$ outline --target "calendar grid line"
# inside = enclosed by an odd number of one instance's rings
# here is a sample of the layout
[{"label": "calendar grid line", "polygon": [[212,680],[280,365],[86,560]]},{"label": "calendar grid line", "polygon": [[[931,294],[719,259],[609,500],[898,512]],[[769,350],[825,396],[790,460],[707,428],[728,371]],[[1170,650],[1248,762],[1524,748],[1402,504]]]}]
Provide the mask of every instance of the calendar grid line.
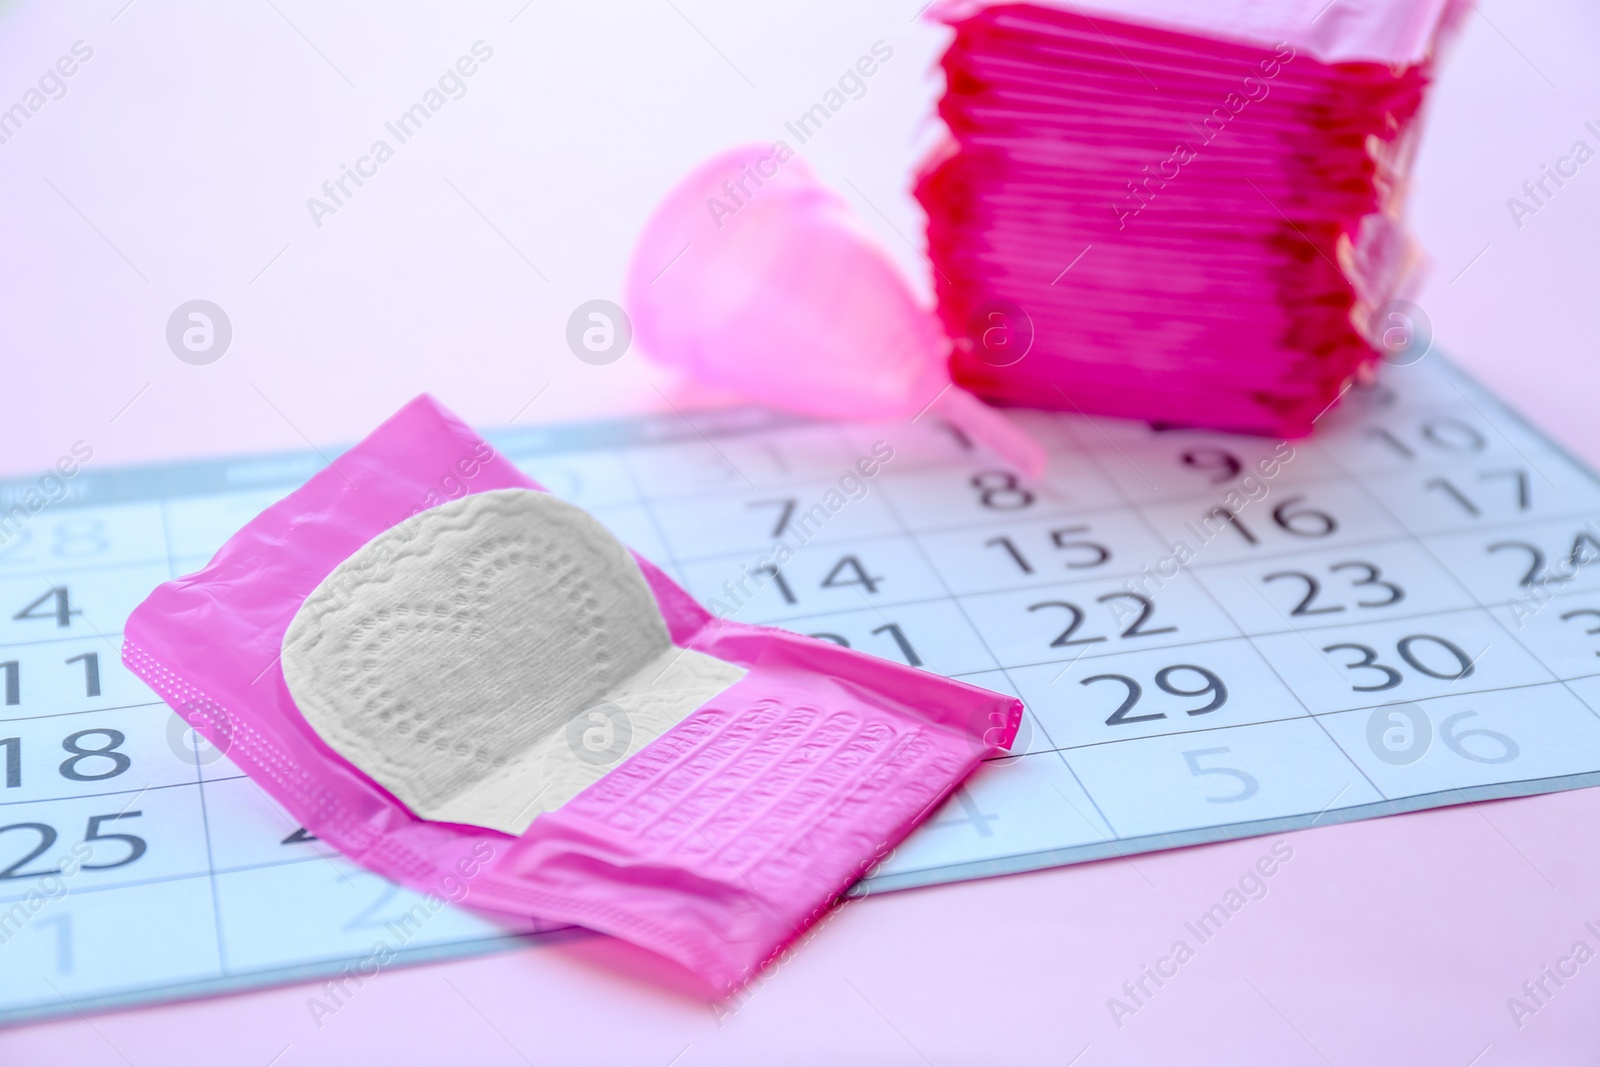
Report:
[{"label": "calendar grid line", "polygon": [[653,499],[646,493],[629,455],[625,453],[621,457],[623,469],[629,480],[630,487],[634,495],[634,501],[645,513],[653,527],[658,541],[668,556],[668,564],[671,568],[674,577],[681,577],[682,571],[680,563],[673,555],[655,509]]},{"label": "calendar grid line", "polygon": [[[75,565],[67,569],[56,567],[40,569],[11,569],[0,563],[0,581],[21,580],[39,578],[47,582],[54,582],[62,573],[89,574],[124,568],[151,568],[166,563],[162,555],[149,555],[98,564]],[[78,509],[92,510],[96,505],[89,502],[69,503],[65,501],[53,507],[61,512],[70,513]]]},{"label": "calendar grid line", "polygon": [[[920,597],[886,602],[884,606],[898,607],[940,602],[950,598],[972,598],[1010,593],[1039,592],[1062,586],[1091,584],[1110,580],[1137,578],[1141,571],[1114,570],[1105,572],[1091,578],[1043,583],[997,586],[972,593],[951,593],[946,596]],[[1405,542],[1409,538],[1401,536],[1343,542],[1340,547],[1356,549]],[[885,534],[868,537],[851,538],[848,542],[813,542],[825,546],[906,539],[900,534]],[[834,611],[820,611],[806,614],[774,616],[774,622],[794,622],[838,613]],[[703,563],[734,559],[747,559],[751,553],[730,553],[686,562]],[[1263,561],[1299,558],[1304,552],[1264,553],[1253,559]],[[1187,565],[1185,569],[1216,569],[1237,565],[1237,560]],[[981,531],[983,526],[962,528]],[[940,533],[961,532],[941,529]],[[1065,521],[1071,517],[1061,516]]]},{"label": "calendar grid line", "polygon": [[[319,859],[346,862],[340,855],[319,854],[311,856],[300,856],[288,859],[221,867],[213,871],[209,868],[192,870],[140,879],[111,881],[105,884],[74,887],[71,891],[72,896],[84,895],[179,882],[189,882],[244,873],[311,863]],[[25,891],[14,894],[0,893],[0,902],[14,901],[25,896]]]},{"label": "calendar grid line", "polygon": [[[1118,575],[1107,575],[1103,578],[1002,589],[977,593],[967,593],[891,602],[880,606],[891,608],[913,608],[955,600],[967,601],[1005,593],[1037,593],[1046,596],[1053,590],[1075,586],[1099,584]],[[1182,647],[1242,640],[1248,637],[1274,637],[1344,628],[1351,626],[1347,618],[1337,622],[1311,623],[1279,629],[1242,629],[1239,633],[1182,642]],[[12,716],[0,715],[0,722],[16,722],[81,715],[164,705],[163,701],[158,700],[37,715]],[[1384,616],[1384,621],[1417,621],[1440,616],[1475,613],[1495,607],[1475,599],[1474,603],[1460,607],[1442,608]],[[757,624],[779,626],[830,617],[839,614],[836,609],[800,615],[787,615],[751,620]],[[1064,658],[1013,663],[1005,665],[1012,669],[1066,662]],[[1101,652],[1086,652],[1082,658],[1103,658],[1127,654],[1131,649],[1114,649]],[[1552,595],[1552,600],[1596,595],[1592,592],[1577,591]],[[0,644],[0,655],[10,649],[33,646]],[[1213,568],[1232,564],[1211,564]]]},{"label": "calendar grid line", "polygon": [[[1122,500],[1124,509],[1133,507],[1133,499],[1109,472],[1100,456],[1083,446],[1083,438],[1076,428],[1064,422],[1062,427],[1069,439],[1078,445],[1078,454],[1089,461],[1099,473],[1115,490]],[[1166,543],[1160,532],[1141,511],[1135,508],[1136,513],[1142,523],[1155,539],[1158,545]],[[1072,766],[1066,749],[1060,748],[1061,759],[1080,782],[1080,786],[1093,802],[1093,795]],[[1067,667],[1057,674],[1050,684],[1054,685],[1072,664],[1080,659],[1093,658],[1085,651],[1074,657]],[[1113,738],[1108,740],[1106,744],[1117,744],[1136,739],[1132,738]],[[1046,736],[1054,746],[1054,739],[1041,721],[1041,728],[1045,730]],[[1127,458],[1122,449],[1117,447],[1117,452]],[[1115,579],[1116,574],[1107,576]],[[1235,624],[1236,632],[1240,628]]]},{"label": "calendar grid line", "polygon": [[[885,484],[886,505],[908,539],[916,549],[945,591],[947,599],[955,606],[994,662],[1000,661],[960,600],[950,588],[949,584],[894,501],[891,487]],[[1074,783],[1087,799],[1114,840],[1119,836],[1114,824],[1063,755],[1061,761]],[[1014,692],[1020,691],[1007,669],[1003,666],[998,669]],[[1050,739],[1049,730],[1030,708],[1026,713],[1032,715],[1039,728]],[[957,788],[966,789],[964,785]]]},{"label": "calendar grid line", "polygon": [[150,707],[165,707],[165,701],[153,701],[86,709],[74,711],[52,713],[37,715],[11,716],[0,717],[0,723],[26,722],[69,717],[88,714],[96,714]]},{"label": "calendar grid line", "polygon": [[[678,562],[690,564],[708,564],[731,560],[747,559],[772,547],[768,544],[740,551],[722,552],[708,556],[683,558]],[[1359,549],[1410,541],[1414,535],[1406,532],[1397,535],[1344,540],[1338,543],[1340,548]],[[854,536],[840,539],[814,540],[812,544],[835,545],[889,541],[904,538],[900,532]],[[1071,512],[1042,518],[1066,522],[1075,519],[1118,514],[1126,510],[1123,506]],[[1295,559],[1306,554],[1303,550],[1267,551],[1250,558],[1260,561]],[[990,528],[990,524],[977,523],[931,529],[924,532],[942,534],[975,531]],[[1481,528],[1484,532],[1506,533],[1525,528],[1525,521],[1486,525]],[[1210,570],[1236,565],[1238,560],[1221,560],[1216,562],[1187,564],[1185,569]],[[1015,592],[1041,588],[1033,583],[987,588],[983,593]],[[1546,516],[1540,521],[1576,520],[1588,517],[1588,512],[1576,510],[1571,513]],[[1137,570],[1106,571],[1101,577],[1133,577],[1142,573]],[[1126,507],[1137,506],[1131,501]]]},{"label": "calendar grid line", "polygon": [[[1561,684],[1574,699],[1600,721],[1600,707],[1587,700],[1556,672],[1504,623],[1503,619],[1470,588],[1447,562],[1439,557],[1423,535],[1404,523],[1402,516],[1396,515],[1391,507],[1363,484],[1361,489],[1411,535],[1413,542],[1424,552],[1455,582],[1459,589],[1473,601],[1481,615],[1486,617],[1519,647],[1536,664],[1550,675],[1550,681]],[[1591,474],[1591,478],[1600,486],[1600,479]],[[1549,520],[1566,516],[1550,516]]]},{"label": "calendar grid line", "polygon": [[[1288,619],[1277,606],[1272,603],[1258,587],[1252,585],[1251,587],[1266,604],[1283,618],[1287,624]],[[1312,642],[1307,634],[1298,630],[1294,631],[1311,650],[1315,654],[1326,655],[1326,653],[1318,649],[1316,645]],[[1324,728],[1324,732],[1333,743],[1339,746],[1340,750],[1344,753],[1347,759],[1354,763],[1354,759],[1334,737]],[[1381,794],[1383,792],[1368,776],[1368,784],[1370,785]],[[1286,681],[1280,674],[1279,679],[1287,685]],[[1396,621],[1392,617],[1384,621]],[[1364,771],[1363,776],[1366,777]]]},{"label": "calendar grid line", "polygon": [[[691,413],[701,420],[695,432],[674,428],[682,420],[676,415],[649,414],[610,420],[554,423],[536,428],[490,429],[484,436],[507,457],[561,458],[584,454],[641,452],[658,445],[693,444],[703,435],[718,439],[806,429],[817,425],[816,420],[753,405],[723,409],[700,409]],[[132,466],[78,475],[86,484],[99,481],[117,488],[96,493],[93,486],[75,492],[54,507],[104,506],[157,497],[177,501],[265,491],[301,483],[326,465],[313,451],[297,450],[258,456],[245,455]],[[1498,398],[1485,392],[1482,397],[1515,421],[1535,439],[1570,457],[1570,453]],[[31,479],[21,474],[0,478],[0,498],[34,487]],[[1450,413],[1455,408],[1428,399],[1411,409],[1415,414]],[[1431,361],[1444,373],[1469,385],[1477,385],[1443,357]],[[270,466],[270,476],[239,478],[238,471]],[[346,447],[324,448],[325,455],[336,459]],[[117,483],[127,481],[139,486],[133,493]],[[937,468],[937,461],[926,461],[918,467]],[[1199,429],[1183,431],[1205,434]]]},{"label": "calendar grid line", "polygon": [[[1558,489],[1556,483],[1524,450],[1489,419],[1485,416],[1485,422],[1490,425],[1527,465],[1537,471],[1551,489]],[[1456,385],[1456,389],[1459,395],[1481,415],[1484,415],[1473,400]],[[1555,455],[1560,456],[1559,451]]]},{"label": "calendar grid line", "polygon": [[[1367,774],[1333,737],[1324,724],[1312,714],[1312,710],[1297,690],[1290,686],[1275,663],[1267,656],[1230,610],[1197,578],[1195,583],[1200,585],[1213,604],[1236,628],[1250,645],[1256,656],[1273,674],[1284,689],[1292,695],[1302,708],[1306,716],[1311,718],[1344,757],[1346,761],[1379,795],[1383,795]],[[1149,516],[1141,503],[1124,494],[1128,506],[1140,519],[1159,544],[1163,541],[1159,528]]]},{"label": "calendar grid line", "polygon": [[[1417,530],[1409,523],[1352,471],[1344,457],[1333,455],[1332,460],[1345,470],[1350,480],[1364,495],[1384,512],[1397,527],[1405,531],[1410,541],[1433,560],[1435,564],[1474,604],[1479,615],[1487,618],[1517,645],[1539,669],[1544,670],[1549,677],[1547,681],[1533,684],[1559,684],[1584,708],[1600,721],[1600,709],[1585,699],[1524,642],[1504,624],[1503,620],[1465,583],[1451,566],[1435,552],[1422,531]],[[1568,459],[1569,464],[1588,474],[1591,480],[1600,485],[1600,479],[1583,464],[1572,461],[1570,457],[1563,457]],[[1521,450],[1489,419],[1485,418],[1486,423],[1498,432],[1522,456]],[[1453,380],[1451,384],[1467,403],[1477,410],[1475,405]],[[1521,420],[1509,406],[1499,401],[1501,412]],[[1479,533],[1491,534],[1499,531],[1490,527],[1479,527]],[[1569,517],[1563,514],[1544,517],[1550,520]],[[1514,529],[1522,527],[1526,523],[1504,524]],[[1464,673],[1451,682],[1452,686],[1463,677]],[[1485,690],[1468,690],[1464,695]],[[1453,373],[1454,368],[1448,368],[1447,373]]]},{"label": "calendar grid line", "polygon": [[[1300,712],[1253,720],[1248,724],[1231,723],[1199,726],[1187,729],[1167,729],[1157,733],[1132,735],[1050,748],[1032,748],[1027,752],[1009,756],[988,757],[987,762],[1051,753],[1064,753],[1086,750],[1109,745],[1118,745],[1156,738],[1181,737],[1243,728],[1248,726],[1316,719],[1330,719],[1372,711],[1390,705],[1385,703],[1345,707],[1322,711],[1304,710]],[[1493,690],[1471,690],[1460,693],[1416,698],[1415,703],[1422,703],[1459,695],[1471,696],[1491,692],[1505,692],[1543,688],[1560,684],[1559,680],[1544,680],[1516,685],[1503,686]],[[1600,678],[1599,673],[1585,677]]]},{"label": "calendar grid line", "polygon": [[[190,978],[178,984],[157,982],[107,993],[91,993],[66,1004],[56,997],[0,1008],[0,1025],[24,1021],[39,1021],[78,1014],[79,1010],[104,1011],[148,1003],[153,999],[168,1000],[191,996],[208,996],[288,984],[338,973],[341,967],[362,962],[366,953],[324,956],[287,966],[278,966],[230,976]],[[510,933],[396,950],[385,967],[411,967],[431,962],[463,959],[561,939],[602,936],[576,927],[560,927],[528,933]]]},{"label": "calendar grid line", "polygon": [[[1168,643],[1164,645],[1142,645],[1137,648],[1113,647],[1101,652],[1085,652],[1073,657],[1006,663],[990,668],[952,673],[950,677],[965,677],[994,672],[1003,669],[1021,669],[1074,663],[1081,660],[1114,658],[1132,654],[1145,649],[1184,648],[1244,641],[1252,637],[1282,637],[1351,627],[1350,621],[1271,630],[1243,630],[1237,633]],[[1460,607],[1436,609],[1408,614],[1384,616],[1384,622],[1419,621],[1453,615],[1480,615],[1485,606],[1479,603]],[[841,613],[834,611],[799,617],[787,616],[770,620],[754,620],[756,624],[786,627],[788,624],[835,616]],[[882,605],[892,609],[923,606],[947,602],[948,598],[939,597]],[[958,594],[954,599],[982,597],[990,594]],[[1040,586],[1033,590],[1043,593],[1052,587]]]},{"label": "calendar grid line", "polygon": [[[133,788],[96,793],[87,793],[36,798],[12,801],[0,801],[0,808],[29,804],[104,798],[138,793],[186,789],[196,784],[187,780],[162,784],[150,784],[137,789]],[[210,779],[208,781],[236,781],[248,777],[242,773]]]},{"label": "calendar grid line", "polygon": [[[1539,429],[1519,410],[1499,397],[1484,390],[1479,398],[1503,417],[1509,419],[1536,441],[1542,444],[1590,479],[1596,486],[1600,488],[1600,474],[1568,449],[1562,442]],[[1520,452],[1521,450],[1470,397],[1462,385],[1477,389],[1479,385],[1466,376],[1452,363],[1443,360],[1440,365],[1455,391],[1483,417],[1485,422],[1501,434],[1504,439]]]},{"label": "calendar grid line", "polygon": [[[180,501],[219,492],[237,494],[265,491],[296,483],[325,466],[314,453],[303,451],[280,454],[296,461],[297,469],[285,479],[260,480],[187,490],[168,485],[144,486],[138,494],[118,494],[104,498],[77,492],[54,506],[59,509],[113,505],[129,501],[159,498]],[[505,432],[491,429],[486,436],[510,459],[602,454],[616,450],[619,455],[646,450],[635,443],[643,431],[633,426],[630,443],[619,449],[615,443],[597,442],[578,446],[556,443],[534,448],[524,439],[507,446]],[[760,412],[777,416],[772,424],[759,426],[746,421],[702,427],[704,436],[726,438],[746,436],[767,429],[783,431],[818,426],[815,421],[752,408],[739,410],[749,413]],[[1537,441],[1593,478],[1593,472],[1559,443],[1550,439],[1515,410],[1490,394],[1481,397],[1515,422]],[[97,473],[99,478],[134,478],[150,483],[152,467],[132,467]],[[546,437],[581,433],[591,426],[587,423],[557,423],[539,432]],[[189,461],[171,466],[209,470],[239,461],[235,460]],[[21,476],[0,480],[0,496],[12,488],[29,489],[33,484]],[[1431,403],[1414,408],[1414,414],[1451,413],[1458,409],[1450,405]],[[897,467],[897,471],[939,469],[938,461],[912,461]],[[1441,372],[1469,384],[1476,384],[1440,359]],[[693,443],[700,436],[684,433],[680,438],[663,443]],[[1100,446],[1076,444],[1075,451],[1104,452]],[[711,419],[718,413],[704,410],[698,414]],[[1215,437],[1197,429],[1183,432]],[[627,420],[619,420],[618,428],[625,428]],[[301,467],[302,462],[309,459],[314,465]],[[679,499],[671,493],[661,499]],[[328,452],[336,456],[342,450]]]},{"label": "calendar grid line", "polygon": [[207,801],[206,788],[200,756],[200,743],[197,735],[191,735],[190,743],[196,757],[195,784],[199,799],[203,837],[205,846],[208,882],[211,899],[219,970],[224,976],[229,972],[226,939],[220,900],[217,885],[217,875],[209,809]]},{"label": "calendar grid line", "polygon": [[[659,523],[655,529],[662,543],[677,564],[701,564],[744,558],[772,547],[768,544],[753,544],[744,549],[701,556],[679,556],[673,552]],[[148,556],[103,564],[72,567],[71,573],[94,573],[123,569],[147,568],[168,562],[159,556]],[[1041,517],[1041,520],[1058,518],[1066,520],[1119,514],[1127,508],[1118,504],[1096,504]],[[35,578],[54,583],[64,571],[57,569],[8,571],[0,565],[0,581]],[[985,522],[964,522],[925,527],[921,532],[942,534],[984,529],[992,524]],[[632,501],[611,503],[599,507],[639,506],[653,512],[656,504],[683,502],[679,499],[638,496]],[[1407,540],[1410,535],[1368,537],[1340,542],[1342,547],[1356,548]],[[1145,507],[1152,503],[1169,506],[1212,500],[1206,496],[1193,495],[1180,498],[1139,502],[1126,497],[1127,506]],[[1478,530],[1490,533],[1509,532],[1526,527],[1525,519],[1479,525]],[[1592,512],[1578,506],[1569,511],[1556,512],[1541,517],[1541,521],[1587,518]],[[1296,489],[1306,485],[1361,484],[1358,480],[1323,477],[1291,484]],[[849,542],[887,541],[904,535],[890,533],[851,536]],[[696,501],[727,501],[741,499],[741,492],[708,494]],[[1254,559],[1292,558],[1303,554],[1295,549],[1281,552],[1264,552]],[[70,636],[5,643],[18,646],[73,640]],[[758,491],[776,491],[803,487],[794,483],[766,486]],[[1196,568],[1215,568],[1227,563],[1193,563]],[[185,555],[185,558],[211,559],[214,553]],[[823,544],[844,542],[830,538],[812,543]],[[1591,478],[1595,475],[1580,465],[1573,464]],[[81,503],[72,506],[89,508],[93,504]],[[63,504],[56,507],[66,511],[70,506]],[[1083,453],[1075,453],[1081,458],[1089,458]],[[630,479],[637,475],[630,470]]]},{"label": "calendar grid line", "polygon": [[[38,639],[30,641],[9,641],[0,643],[0,650],[16,648],[38,648],[54,644],[58,645],[63,644],[81,643],[91,639],[81,635],[67,637]],[[121,630],[105,636],[121,638]]]},{"label": "calendar grid line", "polygon": [[[216,866],[203,763],[201,759],[200,738],[191,725],[188,738],[190,750],[194,753],[194,785],[198,797],[201,819],[201,832],[205,847],[207,874],[207,885],[211,904],[218,972],[225,976],[228,972],[228,960],[224,925],[217,885]],[[158,513],[170,579],[179,575],[173,549],[171,507],[167,500],[161,500]]]},{"label": "calendar grid line", "polygon": [[[1565,790],[1600,786],[1600,771],[1449,788],[1349,806],[1331,806],[1320,811],[1273,817],[1241,823],[1226,823],[1117,839],[1105,842],[1013,854],[1002,857],[867,876],[845,895],[851,897],[943,884],[957,871],[962,880],[1031,872],[1073,863],[1143,855],[1168,849],[1216,843],[1246,837],[1272,835],[1454,805],[1540,795]],[[1117,850],[1114,845],[1135,847]]]}]

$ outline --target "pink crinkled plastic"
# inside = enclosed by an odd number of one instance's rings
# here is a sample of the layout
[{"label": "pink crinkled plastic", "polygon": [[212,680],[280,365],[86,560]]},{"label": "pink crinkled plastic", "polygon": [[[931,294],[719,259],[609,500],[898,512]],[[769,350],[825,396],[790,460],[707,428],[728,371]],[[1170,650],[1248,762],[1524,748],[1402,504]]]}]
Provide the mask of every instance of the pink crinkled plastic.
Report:
[{"label": "pink crinkled plastic", "polygon": [[[1402,224],[1410,171],[1440,47],[1468,8],[1461,0],[1382,0],[1354,5],[1312,0],[1035,0],[939,0],[928,13],[954,30],[941,64],[947,84],[938,110],[950,136],[927,158],[917,180],[942,319],[956,341],[950,365],[954,382],[987,401],[1276,436],[1306,435],[1352,384],[1432,338],[1425,315],[1410,303],[1424,260]],[[1032,338],[1023,360],[996,359],[978,329],[998,313]]]},{"label": "pink crinkled plastic", "polygon": [[[335,567],[373,537],[416,513],[469,493],[535,485],[462,422],[425,396],[414,400],[330,466],[246,525],[197,573],[161,585],[134,611],[125,628],[124,662],[309,830],[359,863],[399,883],[493,913],[575,924],[619,936],[685,965],[722,994],[737,988],[799,936],[844,890],[923,818],[987,756],[1011,744],[1022,713],[1018,700],[784,631],[715,619],[655,566],[636,556],[675,642],[748,669],[746,676],[553,813],[542,814],[519,838],[476,827],[424,821],[325,744],[306,723],[289,695],[278,660],[285,631],[304,599]],[[461,898],[462,873],[470,871],[469,891]]]},{"label": "pink crinkled plastic", "polygon": [[[1463,7],[1459,0],[1382,0],[1372,3],[1350,4],[1317,0],[1211,0],[1202,4],[1187,0],[1035,0],[1042,7],[1068,10],[1081,16],[1177,29],[1193,34],[1269,45],[1284,41],[1326,63],[1367,61],[1402,67],[1422,61],[1434,52],[1437,28],[1451,6]],[[956,22],[1012,0],[938,0],[927,11],[937,21]]]},{"label": "pink crinkled plastic", "polygon": [[825,417],[852,419],[908,419],[932,410],[1033,479],[1044,471],[1045,449],[1007,419],[952,383],[947,363],[951,345],[931,310],[921,307],[893,262],[852,212],[846,200],[782,143],[745,145],[717,154],[688,175],[660,202],[639,236],[629,268],[626,300],[637,336],[653,359],[760,403]]}]

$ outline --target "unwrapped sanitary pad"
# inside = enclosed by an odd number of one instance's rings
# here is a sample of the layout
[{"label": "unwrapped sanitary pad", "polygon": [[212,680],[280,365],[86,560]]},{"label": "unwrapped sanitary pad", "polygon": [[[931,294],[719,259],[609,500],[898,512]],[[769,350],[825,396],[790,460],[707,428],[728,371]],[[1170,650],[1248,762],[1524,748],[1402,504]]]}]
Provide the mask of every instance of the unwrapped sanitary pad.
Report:
[{"label": "unwrapped sanitary pad", "polygon": [[284,637],[282,664],[289,691],[307,722],[333,749],[381,783],[423,818],[484,826],[519,835],[540,811],[556,810],[607,771],[743,676],[745,670],[673,645],[656,602],[632,556],[592,516],[541,491],[501,489],[474,495],[424,512],[382,533],[337,567],[304,602]]},{"label": "unwrapped sanitary pad", "polygon": [[[546,494],[462,423],[422,396],[230,539],[203,570],[160,586],[128,620],[124,661],[310,831],[370,869],[410,887],[492,913],[571,923],[626,938],[693,969],[721,994],[737,988],[798,937],[859,876],[912,829],[987,756],[1010,746],[1023,710],[1018,700],[788,632],[715,619],[650,563],[628,552],[587,514]],[[464,899],[456,875],[468,863],[477,872]]]}]

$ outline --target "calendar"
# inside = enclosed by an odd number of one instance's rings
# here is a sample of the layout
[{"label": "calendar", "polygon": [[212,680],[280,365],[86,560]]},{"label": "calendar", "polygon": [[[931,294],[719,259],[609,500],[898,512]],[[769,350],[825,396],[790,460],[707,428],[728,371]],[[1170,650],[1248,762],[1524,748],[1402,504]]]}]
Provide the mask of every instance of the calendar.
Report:
[{"label": "calendar", "polygon": [[[1472,801],[1597,784],[1600,771],[1600,480],[1436,355],[1350,390],[1310,439],[1286,442],[1050,412],[1013,413],[1051,452],[1045,477],[1029,483],[932,417],[890,425],[822,423],[754,408],[490,433],[492,443],[542,485],[588,510],[720,615],[781,627],[1022,698],[1028,712],[1011,754],[992,759],[852,891],[859,894],[980,877]],[[308,833],[120,665],[120,632],[128,614],[159,582],[198,569],[233,532],[322,466],[317,454],[287,454],[111,470],[88,461],[38,508],[39,478],[0,485],[0,1022],[343,974],[386,942],[396,963],[502,950],[568,934],[534,920],[501,923],[449,905],[421,924],[397,922],[420,898],[353,865]]]}]

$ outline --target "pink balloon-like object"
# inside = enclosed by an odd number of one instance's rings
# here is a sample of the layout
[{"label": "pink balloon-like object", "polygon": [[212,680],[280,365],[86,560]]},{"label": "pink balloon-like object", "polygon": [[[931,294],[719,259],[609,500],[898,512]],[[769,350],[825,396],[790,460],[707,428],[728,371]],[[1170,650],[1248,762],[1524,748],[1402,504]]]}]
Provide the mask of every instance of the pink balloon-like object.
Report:
[{"label": "pink balloon-like object", "polygon": [[741,145],[698,166],[661,201],[640,235],[628,272],[625,299],[636,337],[654,360],[762,403],[815,416],[862,420],[912,418],[934,412],[1029,476],[1041,474],[1046,458],[1043,448],[1000,413],[952,383],[947,365],[951,344],[933,311],[919,305],[897,268],[839,195],[819,181],[805,161],[782,145]]}]

